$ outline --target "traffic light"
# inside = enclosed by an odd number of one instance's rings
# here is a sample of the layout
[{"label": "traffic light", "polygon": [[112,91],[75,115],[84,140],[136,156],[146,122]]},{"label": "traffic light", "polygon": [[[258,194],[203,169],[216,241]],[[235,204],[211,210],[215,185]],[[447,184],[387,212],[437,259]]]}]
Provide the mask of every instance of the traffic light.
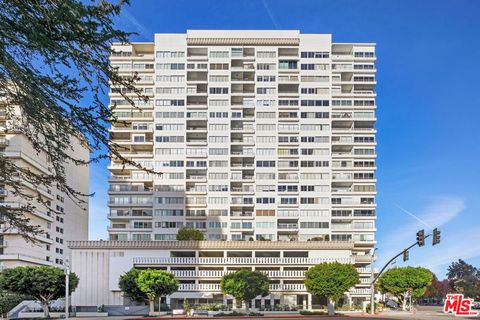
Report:
[{"label": "traffic light", "polygon": [[433,238],[432,245],[435,245],[440,243],[441,238],[441,234],[440,229],[439,231],[436,227],[433,231]]},{"label": "traffic light", "polygon": [[408,250],[404,250],[403,253],[403,261],[405,262],[409,260],[409,252]]},{"label": "traffic light", "polygon": [[419,246],[419,247],[424,246],[425,242],[425,233],[423,229],[421,230],[416,233],[416,237],[417,243]]}]

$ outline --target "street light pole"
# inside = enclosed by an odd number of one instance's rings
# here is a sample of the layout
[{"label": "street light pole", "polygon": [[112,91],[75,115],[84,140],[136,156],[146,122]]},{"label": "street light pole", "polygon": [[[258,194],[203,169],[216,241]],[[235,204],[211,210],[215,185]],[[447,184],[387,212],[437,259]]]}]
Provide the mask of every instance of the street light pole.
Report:
[{"label": "street light pole", "polygon": [[374,248],[371,257],[371,288],[370,286],[371,294],[371,315],[374,315],[374,275],[374,259],[375,251],[379,248]]},{"label": "street light pole", "polygon": [[64,263],[65,269],[64,268],[65,276],[65,319],[68,320],[69,318],[69,281],[70,267],[68,258],[66,258]]}]

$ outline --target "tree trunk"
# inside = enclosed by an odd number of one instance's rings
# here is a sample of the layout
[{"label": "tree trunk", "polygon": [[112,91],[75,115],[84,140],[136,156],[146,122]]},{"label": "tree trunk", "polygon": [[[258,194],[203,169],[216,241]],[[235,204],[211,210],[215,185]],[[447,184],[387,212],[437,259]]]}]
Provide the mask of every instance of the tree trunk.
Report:
[{"label": "tree trunk", "polygon": [[244,302],[245,304],[245,309],[247,315],[249,312],[249,301],[245,300]]},{"label": "tree trunk", "polygon": [[48,301],[43,301],[41,302],[44,315],[44,318],[49,318],[49,308]]},{"label": "tree trunk", "polygon": [[328,315],[331,316],[335,315],[335,301],[331,299],[330,298],[327,306],[328,311]]},{"label": "tree trunk", "polygon": [[149,299],[149,314],[150,316],[154,316],[154,299]]},{"label": "tree trunk", "polygon": [[402,299],[402,311],[406,311],[406,306],[407,300],[406,296],[403,296]]}]

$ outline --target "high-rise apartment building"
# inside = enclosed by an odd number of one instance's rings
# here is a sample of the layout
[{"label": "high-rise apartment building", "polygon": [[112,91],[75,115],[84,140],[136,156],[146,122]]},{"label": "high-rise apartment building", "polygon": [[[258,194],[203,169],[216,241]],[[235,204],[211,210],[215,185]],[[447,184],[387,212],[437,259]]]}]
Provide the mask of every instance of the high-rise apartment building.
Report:
[{"label": "high-rise apartment building", "polygon": [[[77,200],[73,200],[63,191],[54,185],[49,188],[42,186],[33,185],[19,176],[18,183],[22,185],[23,191],[34,196],[39,192],[47,205],[39,203],[36,199],[27,199],[15,194],[4,185],[0,184],[0,206],[15,208],[20,208],[28,204],[35,207],[32,213],[26,215],[32,225],[38,225],[45,232],[35,237],[35,243],[27,242],[15,228],[4,228],[0,220],[0,268],[30,265],[51,265],[61,267],[65,258],[69,255],[67,242],[73,240],[86,240],[88,236],[88,197],[84,197],[85,203],[79,204]],[[52,171],[52,165],[45,153],[36,151],[28,139],[15,128],[15,124],[9,117],[4,104],[0,100],[0,157],[6,157],[17,165],[38,174],[43,173],[47,175]],[[68,185],[84,194],[89,194],[89,166],[79,166],[66,162],[64,166]],[[89,149],[76,138],[71,138],[74,157],[88,161],[89,157]],[[19,113],[18,106],[12,113]]]},{"label": "high-rise apartment building", "polygon": [[[374,258],[369,254],[375,245],[375,144],[375,71],[375,45],[363,43],[332,43],[331,35],[302,34],[298,31],[189,31],[185,34],[156,34],[154,43],[115,44],[111,63],[125,77],[139,76],[138,86],[150,99],[134,108],[119,94],[123,88],[112,88],[110,97],[119,121],[111,128],[111,140],[118,145],[122,155],[162,174],[150,174],[112,158],[110,166],[109,241],[71,243],[73,268],[82,280],[72,299],[77,306],[125,304],[118,285],[118,277],[132,267],[143,268],[152,267],[171,271],[180,281],[180,290],[163,301],[174,306],[207,302],[221,303],[235,307],[238,302],[220,292],[219,282],[222,275],[243,268],[265,271],[271,278],[271,295],[252,300],[252,307],[271,308],[280,303],[310,308],[323,302],[307,292],[303,282],[305,271],[316,263],[336,261],[355,264],[361,276],[360,283],[345,294],[349,303],[365,304],[369,299],[370,266]],[[207,242],[174,242],[179,227],[192,227],[204,231]],[[93,277],[87,270],[98,270]]]},{"label": "high-rise apartment building", "polygon": [[124,77],[137,73],[140,78],[138,85],[151,100],[135,109],[120,97],[118,88],[111,91],[111,102],[116,105],[116,115],[121,122],[111,128],[111,140],[120,146],[123,155],[163,174],[151,175],[132,167],[125,167],[114,159],[110,164],[110,240],[174,240],[179,227],[186,226],[204,231],[207,240],[354,241],[371,248],[375,240],[375,50],[374,44],[332,43],[331,35],[301,34],[297,31],[189,31],[185,34],[155,34],[155,43],[134,43],[130,45],[115,45],[111,63]]}]

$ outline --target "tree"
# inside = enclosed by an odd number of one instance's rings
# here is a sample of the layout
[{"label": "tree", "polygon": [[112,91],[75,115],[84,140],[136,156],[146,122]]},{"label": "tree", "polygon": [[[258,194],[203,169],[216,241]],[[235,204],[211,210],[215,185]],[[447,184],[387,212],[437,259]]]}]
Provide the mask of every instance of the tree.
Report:
[{"label": "tree", "polygon": [[[44,313],[44,317],[48,319],[49,313],[49,302],[65,296],[65,277],[64,270],[57,267],[43,266],[29,266],[27,267],[20,267],[5,269],[0,273],[0,290],[4,290],[21,295],[29,295],[41,302]],[[69,278],[69,293],[73,292],[77,287],[79,280],[75,273],[70,273]]]},{"label": "tree", "polygon": [[262,296],[263,297],[269,294],[269,287],[270,281],[267,275],[259,271],[254,271],[247,269],[242,269],[235,272],[227,274],[223,276],[220,283],[221,291],[225,294],[231,295],[236,299],[245,303],[247,314],[249,311],[249,304],[251,300],[258,296]]},{"label": "tree", "polygon": [[[122,7],[129,0],[121,0],[115,5],[106,0],[94,1],[69,0],[57,1],[36,1],[10,0],[0,2],[0,92],[8,121],[0,133],[19,133],[26,137],[37,153],[45,154],[49,160],[48,174],[26,169],[12,159],[0,154],[0,183],[13,195],[24,200],[25,205],[18,207],[0,206],[1,223],[5,229],[13,229],[31,241],[36,241],[34,236],[45,232],[37,225],[33,225],[28,217],[38,205],[55,212],[49,205],[49,199],[42,195],[40,191],[57,187],[62,190],[79,205],[84,204],[86,195],[69,186],[66,179],[64,166],[66,162],[76,165],[86,165],[90,162],[110,157],[118,159],[124,164],[130,164],[145,170],[141,165],[120,155],[121,146],[109,142],[109,128],[111,124],[121,122],[115,115],[116,104],[109,105],[104,102],[110,80],[112,90],[118,90],[126,102],[136,108],[149,99],[134,87],[139,75],[133,73],[131,77],[119,77],[118,70],[109,64],[112,42],[126,43],[131,34],[114,28],[114,20],[120,13]],[[72,152],[72,137],[80,139],[92,152],[90,160],[81,159]],[[25,188],[25,184],[18,184],[19,179],[37,187],[35,192]],[[123,92],[134,92],[128,95]]]},{"label": "tree", "polygon": [[445,279],[441,281],[439,281],[435,274],[432,274],[432,280],[431,284],[427,287],[423,297],[428,298],[432,298],[443,299],[446,295],[447,294],[452,292],[453,290],[448,279]]},{"label": "tree", "polygon": [[149,302],[150,310],[149,314],[154,316],[154,303],[157,298],[168,295],[172,294],[178,290],[179,281],[176,279],[172,273],[162,270],[158,270],[146,269],[148,270],[143,270],[138,274],[137,283],[140,290],[145,293],[148,298]]},{"label": "tree", "polygon": [[382,274],[377,281],[377,288],[383,293],[390,293],[396,297],[402,304],[402,308],[405,312],[407,299],[410,297],[414,300],[418,299],[424,295],[427,287],[431,284],[433,276],[432,272],[426,268],[406,266],[408,267],[403,267],[393,268]]},{"label": "tree", "polygon": [[120,288],[123,292],[125,296],[129,297],[132,301],[141,302],[145,302],[148,298],[146,294],[142,291],[140,289],[137,282],[138,277],[140,270],[135,268],[131,268],[128,272],[120,276],[119,283]]},{"label": "tree", "polygon": [[8,292],[3,290],[0,290],[0,318],[7,318],[7,315],[10,310],[27,298],[27,296],[17,294]]},{"label": "tree", "polygon": [[448,268],[447,273],[447,277],[450,282],[452,286],[457,292],[462,293],[467,296],[472,298],[476,298],[480,293],[480,270],[473,266],[467,263],[461,259],[459,259],[458,262],[453,262]]},{"label": "tree", "polygon": [[356,269],[353,265],[335,262],[333,263],[321,263],[309,269],[305,275],[305,284],[308,291],[314,295],[326,297],[329,303],[328,308],[328,315],[334,315],[335,302],[344,295],[347,290],[355,285],[359,282],[359,275]]},{"label": "tree", "polygon": [[195,240],[199,241],[204,240],[204,234],[199,230],[193,228],[187,227],[183,227],[178,230],[176,237],[176,240]]}]

